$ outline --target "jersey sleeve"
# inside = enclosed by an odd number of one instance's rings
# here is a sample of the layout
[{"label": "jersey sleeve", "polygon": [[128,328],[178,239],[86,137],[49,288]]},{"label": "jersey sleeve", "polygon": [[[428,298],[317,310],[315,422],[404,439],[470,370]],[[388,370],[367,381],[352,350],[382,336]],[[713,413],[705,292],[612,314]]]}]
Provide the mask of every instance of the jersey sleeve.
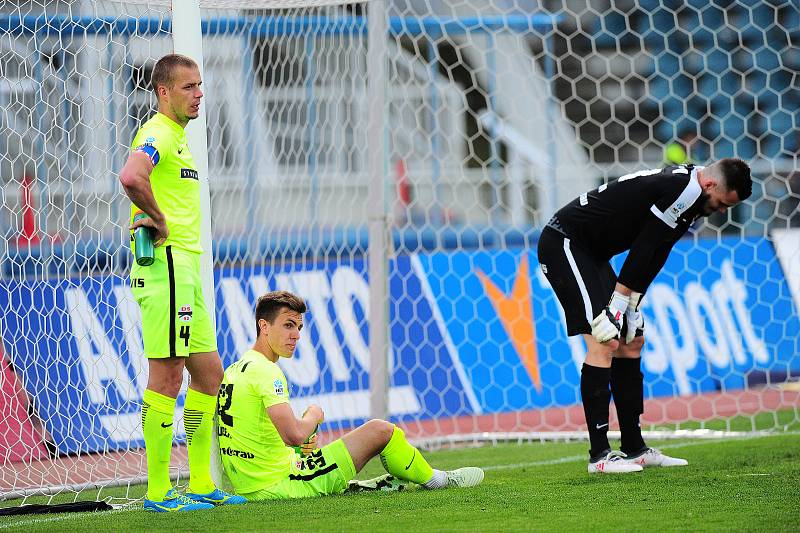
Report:
[{"label": "jersey sleeve", "polygon": [[148,156],[153,166],[157,165],[161,158],[161,154],[165,152],[166,145],[168,142],[166,132],[160,132],[157,128],[151,127],[149,128],[145,126],[140,129],[134,140],[131,151],[134,152],[142,152]]},{"label": "jersey sleeve", "polygon": [[158,150],[152,145],[146,143],[136,147],[132,152],[141,152],[146,154],[149,158],[153,166],[157,165],[160,159],[160,154]]},{"label": "jersey sleeve", "polygon": [[[676,229],[680,223],[680,218],[686,214],[695,203],[701,195],[701,187],[688,168],[679,165],[671,171],[671,176],[661,180],[665,184],[663,192],[650,208],[650,212],[671,229]],[[689,178],[682,180],[673,178],[684,174]]]},{"label": "jersey sleeve", "polygon": [[[625,262],[618,278],[619,283],[637,292],[644,293],[662,268],[666,261],[672,248],[680,236],[674,233],[673,236],[659,243],[652,242],[652,246],[643,246],[637,249],[637,254],[633,261],[629,261],[634,247]],[[645,235],[645,239],[650,238]]]},{"label": "jersey sleeve", "polygon": [[289,399],[287,382],[283,373],[277,365],[268,365],[259,368],[258,376],[251,381],[252,386],[256,393],[260,398],[265,408],[282,403],[288,403]]},{"label": "jersey sleeve", "polygon": [[631,248],[618,277],[618,282],[635,291],[644,293],[652,280],[663,266],[670,251],[676,240],[674,230],[665,226],[661,221],[653,217],[645,225]]},{"label": "jersey sleeve", "polygon": [[[666,186],[664,192],[650,207],[650,215],[632,245],[618,277],[618,282],[637,292],[644,293],[652,281],[665,263],[671,249],[686,230],[686,223],[682,220],[695,204],[701,192],[700,187],[695,179],[677,181],[680,187]],[[680,172],[684,167],[680,167],[675,171]]]}]

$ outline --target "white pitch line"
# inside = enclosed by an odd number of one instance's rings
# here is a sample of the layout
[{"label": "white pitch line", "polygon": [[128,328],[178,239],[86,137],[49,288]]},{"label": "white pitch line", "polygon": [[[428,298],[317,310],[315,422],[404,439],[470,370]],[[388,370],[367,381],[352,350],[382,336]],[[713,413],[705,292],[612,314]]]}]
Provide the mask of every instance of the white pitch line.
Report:
[{"label": "white pitch line", "polygon": [[[541,466],[546,466],[565,463],[583,461],[587,461],[587,454],[569,456],[548,460],[500,465],[493,465],[482,467],[483,469],[488,471]],[[711,444],[725,442],[754,439],[778,435],[778,433],[773,435],[749,435],[738,437],[732,437],[716,439],[710,439],[689,441],[681,443],[670,444],[662,449],[667,450],[683,448],[704,444]]]},{"label": "white pitch line", "polygon": [[481,467],[486,471],[503,470],[508,469],[521,468],[552,465],[564,463],[575,462],[582,460],[586,460],[586,454],[581,455],[569,456],[555,459],[523,463],[517,463],[501,465],[493,465]]}]

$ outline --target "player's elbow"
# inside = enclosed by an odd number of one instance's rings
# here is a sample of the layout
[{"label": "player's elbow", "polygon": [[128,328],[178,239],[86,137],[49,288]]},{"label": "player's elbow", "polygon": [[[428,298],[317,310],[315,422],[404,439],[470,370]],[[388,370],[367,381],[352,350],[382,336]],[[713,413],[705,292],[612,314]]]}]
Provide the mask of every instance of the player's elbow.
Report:
[{"label": "player's elbow", "polygon": [[146,155],[137,152],[131,155],[119,173],[119,180],[121,184],[127,191],[135,189],[141,188],[143,184],[149,180],[151,164]]},{"label": "player's elbow", "polygon": [[134,172],[126,166],[120,172],[119,176],[119,180],[124,189],[128,190],[135,187],[138,180],[135,172]]}]

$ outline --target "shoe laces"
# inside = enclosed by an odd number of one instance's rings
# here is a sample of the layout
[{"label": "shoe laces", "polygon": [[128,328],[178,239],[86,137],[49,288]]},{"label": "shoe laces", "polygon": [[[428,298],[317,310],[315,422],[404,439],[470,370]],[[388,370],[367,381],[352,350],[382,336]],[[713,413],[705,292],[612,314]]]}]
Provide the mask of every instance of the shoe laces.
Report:
[{"label": "shoe laces", "polygon": [[451,487],[456,487],[473,486],[474,482],[473,475],[481,475],[475,470],[470,467],[466,467],[451,471],[446,471],[446,486]]},{"label": "shoe laces", "polygon": [[184,505],[189,505],[198,503],[198,502],[182,494],[178,493],[175,497],[174,500],[176,500],[179,504]]},{"label": "shoe laces", "polygon": [[628,456],[621,451],[613,450],[607,454],[603,460],[607,462],[615,462],[623,460]]},{"label": "shoe laces", "polygon": [[446,486],[451,487],[459,487],[463,480],[463,476],[462,472],[448,471],[446,474]]}]

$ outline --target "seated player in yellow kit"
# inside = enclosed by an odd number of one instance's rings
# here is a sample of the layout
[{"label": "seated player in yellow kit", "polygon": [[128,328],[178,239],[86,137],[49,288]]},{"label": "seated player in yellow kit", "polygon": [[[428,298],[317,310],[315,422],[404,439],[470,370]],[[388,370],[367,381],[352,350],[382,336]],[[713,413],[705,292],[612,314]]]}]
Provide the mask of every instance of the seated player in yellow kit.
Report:
[{"label": "seated player in yellow kit", "polygon": [[286,377],[277,363],[280,357],[292,358],[302,327],[306,306],[302,299],[287,291],[275,291],[259,298],[255,311],[257,338],[253,348],[242,355],[241,359],[226,369],[218,398],[218,428],[220,455],[224,470],[236,492],[250,500],[285,499],[319,496],[344,492],[349,483],[371,458],[378,456],[387,472],[399,479],[416,483],[428,489],[476,486],[483,480],[484,474],[480,468],[467,467],[447,472],[431,468],[421,453],[406,440],[402,430],[388,421],[373,419],[327,445],[303,457],[292,448],[305,442],[324,419],[324,413],[318,405],[311,405],[299,420],[289,405],[289,391]]}]

